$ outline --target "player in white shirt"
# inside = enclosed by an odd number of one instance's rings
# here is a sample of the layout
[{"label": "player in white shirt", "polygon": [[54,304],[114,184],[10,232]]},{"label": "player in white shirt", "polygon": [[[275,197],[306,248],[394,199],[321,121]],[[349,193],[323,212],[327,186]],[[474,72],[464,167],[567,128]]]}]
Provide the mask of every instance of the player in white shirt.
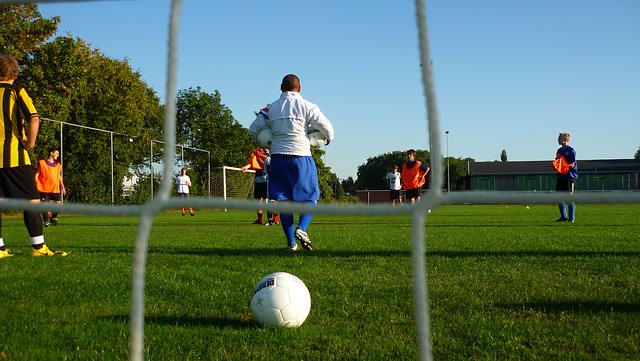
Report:
[{"label": "player in white shirt", "polygon": [[[187,198],[190,196],[189,191],[191,186],[191,182],[190,178],[186,173],[187,169],[182,167],[181,171],[181,175],[176,177],[177,193],[178,197],[182,197]],[[193,209],[190,206],[189,210],[191,216],[195,216]],[[185,208],[181,206],[181,212],[183,217],[185,214]]]},{"label": "player in white shirt", "polygon": [[386,181],[390,191],[390,197],[393,207],[398,201],[402,206],[402,198],[400,192],[402,188],[401,175],[398,171],[398,165],[394,163],[393,170],[386,175],[385,180]]},{"label": "player in white shirt", "polygon": [[[271,147],[271,162],[269,170],[269,198],[278,201],[293,201],[316,205],[320,197],[316,164],[311,154],[310,143],[307,135],[312,128],[320,131],[326,139],[326,145],[330,144],[334,137],[334,131],[331,123],[316,105],[302,98],[300,94],[300,80],[296,75],[290,74],[283,78],[281,86],[282,93],[278,99],[260,111],[249,129],[249,134],[257,144],[257,136],[262,130],[270,128],[273,133]],[[300,214],[297,227],[294,224],[294,214],[280,214],[280,219],[290,250],[297,250],[296,240],[300,242],[303,248],[312,250],[313,246],[307,232],[307,228],[314,214]]]}]

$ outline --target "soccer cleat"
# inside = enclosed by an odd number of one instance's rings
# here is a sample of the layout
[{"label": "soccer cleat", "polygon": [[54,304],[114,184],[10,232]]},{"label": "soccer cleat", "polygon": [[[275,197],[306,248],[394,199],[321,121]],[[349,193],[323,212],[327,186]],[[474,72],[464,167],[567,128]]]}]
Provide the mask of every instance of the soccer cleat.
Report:
[{"label": "soccer cleat", "polygon": [[58,219],[56,218],[52,218],[51,221],[51,223],[55,226],[59,226]]},{"label": "soccer cleat", "polygon": [[564,217],[562,217],[558,219],[554,222],[567,222],[568,220],[568,218]]},{"label": "soccer cleat", "polygon": [[304,249],[309,250],[313,250],[313,247],[310,239],[307,233],[304,231],[299,227],[297,227],[294,233],[294,237],[299,241]]},{"label": "soccer cleat", "polygon": [[191,212],[193,213],[190,213],[191,216],[195,216],[195,213]]},{"label": "soccer cleat", "polygon": [[50,222],[49,221],[45,221],[44,223],[44,227],[50,227]]},{"label": "soccer cleat", "polygon": [[290,251],[297,251],[298,249],[298,245],[295,243],[290,243],[288,249]]},{"label": "soccer cleat", "polygon": [[263,224],[262,221],[258,220],[257,220],[253,222],[253,224],[262,225]]},{"label": "soccer cleat", "polygon": [[38,249],[32,248],[31,253],[31,255],[36,257],[43,256],[59,256],[63,257],[67,256],[67,252],[61,251],[56,251],[50,248],[45,244],[43,244],[42,248]]},{"label": "soccer cleat", "polygon": [[0,251],[0,258],[4,258],[13,257],[13,254],[11,254],[9,249],[5,249],[4,251]]}]

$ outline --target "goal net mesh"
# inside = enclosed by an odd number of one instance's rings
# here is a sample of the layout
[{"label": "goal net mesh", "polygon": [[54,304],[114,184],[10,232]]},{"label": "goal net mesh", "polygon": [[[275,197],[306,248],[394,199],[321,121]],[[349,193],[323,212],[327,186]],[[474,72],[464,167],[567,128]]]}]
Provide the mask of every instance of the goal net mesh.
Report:
[{"label": "goal net mesh", "polygon": [[[506,204],[510,203],[549,204],[569,202],[601,204],[618,203],[640,203],[640,193],[582,193],[573,195],[556,193],[532,193],[483,191],[443,194],[442,190],[444,175],[442,162],[434,161],[429,196],[422,203],[409,207],[392,207],[388,205],[357,205],[349,206],[321,205],[312,208],[313,213],[347,216],[370,215],[376,216],[405,214],[411,217],[412,274],[415,318],[419,359],[432,360],[432,349],[426,273],[425,242],[428,237],[425,230],[429,210],[444,204]],[[139,222],[134,251],[132,277],[130,324],[130,360],[144,360],[145,351],[144,342],[144,302],[146,261],[150,235],[156,213],[179,206],[184,202],[172,197],[173,181],[172,177],[163,177],[158,196],[148,203],[139,206],[63,205],[65,212],[119,216],[123,214],[139,215]],[[164,174],[170,174],[174,171],[176,138],[175,132],[176,126],[176,111],[175,98],[177,90],[178,33],[182,0],[172,0],[169,30],[165,116],[164,131]],[[253,174],[246,174],[223,167],[220,175],[212,175],[214,198],[191,198],[188,202],[204,207],[213,208],[258,209],[256,203],[246,199],[251,197]],[[421,75],[427,112],[428,138],[425,133],[424,144],[430,146],[432,159],[442,159],[442,143],[432,70],[431,66],[422,66]],[[418,43],[421,64],[430,64],[429,38],[426,23],[425,0],[415,0]],[[278,210],[292,213],[311,212],[310,206],[286,202],[278,205]],[[28,207],[46,210],[45,206],[33,206],[24,201],[4,199],[3,209],[24,209]],[[26,2],[63,2],[67,0],[25,1]],[[273,209],[273,205],[261,205],[263,209]],[[0,0],[0,4],[18,2]]]},{"label": "goal net mesh", "polygon": [[251,170],[244,172],[242,172],[240,168],[224,166],[222,167],[216,167],[211,170],[211,197],[219,197],[225,199],[253,199],[254,184],[255,172]]}]

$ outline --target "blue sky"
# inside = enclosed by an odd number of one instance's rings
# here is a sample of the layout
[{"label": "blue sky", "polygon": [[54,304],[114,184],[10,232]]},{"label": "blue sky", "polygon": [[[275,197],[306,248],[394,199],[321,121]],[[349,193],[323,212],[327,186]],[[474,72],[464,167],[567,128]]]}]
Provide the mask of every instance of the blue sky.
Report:
[{"label": "blue sky", "polygon": [[[563,130],[572,134],[571,144],[577,151],[578,159],[599,159],[632,158],[640,145],[640,1],[634,0],[439,0],[427,2],[427,15],[442,140],[445,146],[447,129],[449,156],[486,161],[498,160],[504,148],[510,160],[550,160],[555,156],[557,134]],[[409,148],[429,149],[426,108],[421,81],[414,1],[370,1],[219,1],[187,0],[182,6],[179,51],[178,89],[200,86],[205,92],[221,91],[222,101],[246,128],[255,117],[252,113],[278,97],[281,78],[291,72],[301,77],[303,96],[319,106],[335,126],[336,138],[326,149],[325,163],[341,178],[357,177],[357,167],[376,155]],[[142,0],[39,4],[43,17],[61,16],[60,33],[80,37],[111,58],[128,58],[131,65],[165,102],[169,0]]]}]

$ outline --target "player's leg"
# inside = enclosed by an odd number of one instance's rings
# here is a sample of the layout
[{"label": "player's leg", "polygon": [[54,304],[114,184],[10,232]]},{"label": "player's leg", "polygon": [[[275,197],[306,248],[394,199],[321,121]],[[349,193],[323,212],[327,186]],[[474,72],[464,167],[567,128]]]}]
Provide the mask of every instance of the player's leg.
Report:
[{"label": "player's leg", "polygon": [[[316,205],[320,197],[320,193],[317,176],[317,170],[315,162],[311,156],[305,157],[296,157],[295,162],[297,170],[297,175],[293,190],[293,199],[297,202],[301,202],[310,205]],[[299,216],[298,226],[294,234],[296,239],[301,243],[302,247],[308,250],[313,250],[312,243],[307,233],[307,229],[314,215],[313,213],[304,213]]]},{"label": "player's leg", "polygon": [[[278,157],[278,155],[272,156],[269,173],[268,198],[273,200],[282,201],[287,201],[292,199],[291,185],[289,180],[290,175],[290,158],[284,157]],[[288,249],[293,250],[297,250],[297,245],[294,236],[295,229],[294,224],[294,215],[291,213],[280,213],[280,220],[287,242]]]},{"label": "player's leg", "polygon": [[[568,205],[568,221],[571,222],[575,222],[575,216],[576,204],[573,202]],[[575,179],[571,178],[569,180],[570,183],[569,188],[570,193],[573,194],[575,190]]]},{"label": "player's leg", "polygon": [[[19,167],[5,169],[1,175],[3,185],[2,185],[4,196],[9,198],[29,200],[30,202],[37,203],[41,201],[40,196],[35,183],[35,170],[30,166],[21,166]],[[31,256],[52,256],[57,255],[66,257],[67,253],[62,251],[55,251],[47,246],[44,241],[42,220],[40,212],[36,211],[24,211],[23,216],[24,223],[29,234],[32,247]]]},{"label": "player's leg", "polygon": [[[556,192],[566,192],[570,190],[570,183],[568,178],[558,178],[556,186]],[[560,218],[555,221],[557,222],[563,222],[568,221],[567,208],[565,203],[564,202],[558,204],[558,208],[560,213]]]},{"label": "player's leg", "polygon": [[[61,193],[54,193],[56,194],[51,194],[52,198],[52,202],[53,200],[57,205],[61,205],[62,204],[62,200]],[[51,218],[50,221],[54,226],[58,226],[59,225],[58,218],[59,212],[52,212]]]}]

